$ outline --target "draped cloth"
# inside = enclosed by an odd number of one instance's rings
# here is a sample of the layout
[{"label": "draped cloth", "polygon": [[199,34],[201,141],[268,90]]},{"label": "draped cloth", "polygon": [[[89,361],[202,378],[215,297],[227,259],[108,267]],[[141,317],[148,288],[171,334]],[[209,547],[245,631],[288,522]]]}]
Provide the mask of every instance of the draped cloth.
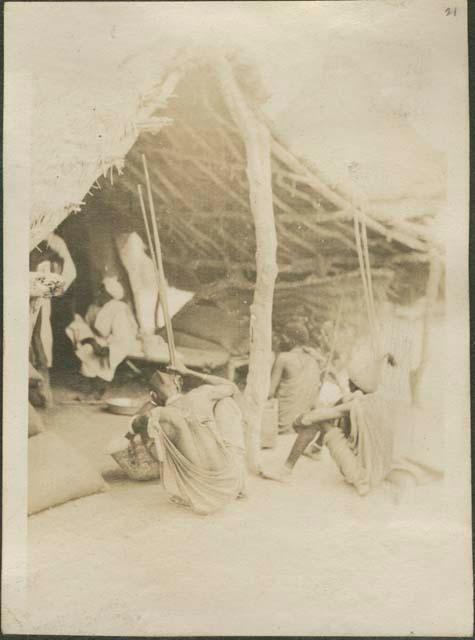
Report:
[{"label": "draped cloth", "polygon": [[[214,412],[214,418],[196,415],[184,396],[181,401],[170,406],[153,409],[149,425],[149,434],[154,437],[160,463],[163,486],[173,501],[189,507],[196,513],[203,515],[215,512],[237,497],[244,487],[245,479],[244,456],[244,447],[242,435],[242,419],[240,411],[235,402],[228,397],[217,402]],[[184,426],[190,439],[192,449],[196,452],[195,461],[191,461],[178,447],[164,428],[166,423],[173,426]],[[211,448],[214,454],[210,457],[206,454]]]},{"label": "draped cloth", "polygon": [[[138,329],[137,324],[131,310],[125,302],[118,300],[111,300],[101,307],[91,304],[84,320],[80,315],[76,314],[73,321],[66,329],[66,333],[72,342],[77,356],[81,361],[81,374],[88,378],[99,377],[107,381],[111,381],[119,364],[123,361],[128,354],[133,352],[135,346]],[[90,344],[83,345],[79,343],[86,338],[93,338],[102,346],[109,347],[109,356],[101,357],[95,354]]]},{"label": "draped cloth", "polygon": [[435,435],[431,431],[431,422],[429,417],[416,408],[400,403],[397,398],[389,395],[382,390],[371,394],[356,396],[351,404],[350,414],[351,430],[347,441],[339,429],[334,429],[327,434],[326,443],[332,456],[346,480],[355,486],[358,492],[363,495],[386,480],[392,471],[400,471],[408,473],[419,484],[440,478],[443,474],[441,462],[430,448],[425,445]]},{"label": "draped cloth", "polygon": [[[41,300],[41,307],[33,332],[30,359],[32,359],[34,365],[40,368],[51,368],[53,361],[53,335],[51,323],[51,314],[52,310],[51,299],[45,298]],[[47,239],[46,253],[45,260],[41,261],[41,258],[36,258],[35,271],[49,273],[51,269],[51,263],[54,256],[62,262],[61,274],[64,282],[63,289],[63,294],[67,291],[77,276],[75,266],[64,240],[54,233],[51,233]]]},{"label": "draped cloth", "polygon": [[312,409],[318,398],[321,383],[320,378],[321,374],[317,352],[309,347],[298,347],[287,353],[287,358],[291,358],[292,374],[282,378],[276,394],[279,401],[279,432],[285,432],[290,430],[297,416]]}]

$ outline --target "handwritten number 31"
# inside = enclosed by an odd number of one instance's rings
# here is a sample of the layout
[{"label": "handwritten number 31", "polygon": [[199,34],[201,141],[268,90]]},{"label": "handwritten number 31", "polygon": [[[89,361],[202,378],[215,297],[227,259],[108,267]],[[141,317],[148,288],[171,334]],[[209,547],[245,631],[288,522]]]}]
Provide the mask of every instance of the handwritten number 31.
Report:
[{"label": "handwritten number 31", "polygon": [[455,17],[457,13],[457,9],[448,7],[448,8],[445,9],[445,15],[448,16],[453,16]]}]

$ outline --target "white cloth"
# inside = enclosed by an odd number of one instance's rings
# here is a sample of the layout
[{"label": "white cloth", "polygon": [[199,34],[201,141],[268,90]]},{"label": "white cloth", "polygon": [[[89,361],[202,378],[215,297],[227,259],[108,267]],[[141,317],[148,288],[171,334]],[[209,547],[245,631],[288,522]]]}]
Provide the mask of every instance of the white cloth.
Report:
[{"label": "white cloth", "polygon": [[333,382],[327,380],[323,384],[320,390],[318,397],[318,405],[331,406],[340,400],[342,396],[342,392],[338,385]]},{"label": "white cloth", "polygon": [[124,290],[122,286],[117,277],[104,277],[103,284],[106,291],[113,299],[118,300],[122,300],[124,297]]},{"label": "white cloth", "polygon": [[145,246],[140,236],[135,232],[127,235],[124,234],[116,238],[116,244],[121,261],[127,272],[134,300],[137,317],[141,332],[145,334],[154,334],[156,322],[155,314],[158,295],[158,287],[154,267],[152,261],[145,251]]},{"label": "white cloth", "polygon": [[[134,317],[129,307],[124,301],[111,300],[102,307],[91,305],[88,310],[84,319],[76,313],[74,320],[66,329],[66,333],[72,342],[77,356],[81,361],[81,374],[89,378],[98,377],[110,382],[113,379],[117,366],[134,350],[138,328]],[[102,346],[109,347],[109,356],[105,358],[96,355],[91,345],[87,344],[83,345],[79,343],[86,338],[93,338]]]}]

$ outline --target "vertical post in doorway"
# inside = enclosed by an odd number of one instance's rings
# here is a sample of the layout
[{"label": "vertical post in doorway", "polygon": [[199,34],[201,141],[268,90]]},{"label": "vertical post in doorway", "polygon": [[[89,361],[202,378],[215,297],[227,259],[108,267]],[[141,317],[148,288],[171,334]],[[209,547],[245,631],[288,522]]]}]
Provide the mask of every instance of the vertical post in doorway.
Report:
[{"label": "vertical post in doorway", "polygon": [[274,288],[278,270],[276,257],[277,241],[273,205],[270,135],[267,126],[257,118],[248,105],[240,90],[228,61],[223,56],[218,63],[217,71],[226,104],[242,135],[246,150],[250,205],[255,227],[256,243],[256,280],[253,301],[250,310],[250,347],[249,368],[244,396],[245,400],[247,429],[246,444],[248,466],[251,471],[258,473],[260,469],[261,431],[262,418],[270,387],[270,370],[272,343],[272,316]]}]

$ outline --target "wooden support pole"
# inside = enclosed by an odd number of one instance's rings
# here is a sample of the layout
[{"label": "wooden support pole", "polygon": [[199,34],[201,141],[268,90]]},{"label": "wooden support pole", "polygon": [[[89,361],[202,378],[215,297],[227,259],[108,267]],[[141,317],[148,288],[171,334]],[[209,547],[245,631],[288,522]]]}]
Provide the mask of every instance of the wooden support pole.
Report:
[{"label": "wooden support pole", "polygon": [[159,238],[155,211],[154,206],[151,186],[146,159],[142,154],[142,159],[145,176],[151,219],[152,232],[155,244],[155,253],[157,261],[157,275],[160,299],[163,311],[169,351],[170,363],[173,367],[176,366],[176,356],[174,338],[172,325],[168,307],[168,301],[165,276],[163,266],[161,247]]},{"label": "wooden support pole", "polygon": [[256,234],[256,281],[253,300],[250,311],[250,352],[248,378],[244,394],[246,407],[247,431],[246,437],[248,466],[255,474],[260,471],[261,426],[263,414],[270,387],[270,376],[273,298],[275,282],[278,272],[276,259],[277,247],[277,238],[273,206],[270,135],[266,126],[257,119],[246,103],[235,80],[232,69],[228,61],[223,56],[218,63],[217,71],[224,98],[231,114],[241,132],[245,144],[247,159],[247,173],[250,191],[249,196]]}]

